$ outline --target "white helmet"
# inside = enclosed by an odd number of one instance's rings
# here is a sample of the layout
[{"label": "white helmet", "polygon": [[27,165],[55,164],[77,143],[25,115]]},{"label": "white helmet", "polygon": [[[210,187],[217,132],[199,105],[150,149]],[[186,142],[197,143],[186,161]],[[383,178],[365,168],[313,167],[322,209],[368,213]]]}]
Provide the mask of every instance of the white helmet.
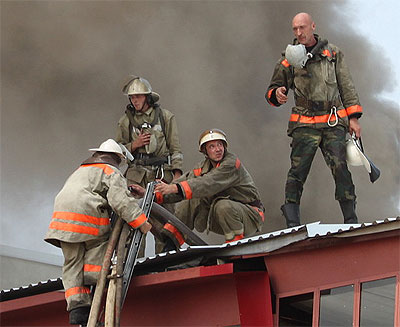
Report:
[{"label": "white helmet", "polygon": [[108,139],[101,144],[99,148],[95,148],[89,149],[89,151],[94,152],[105,152],[114,153],[121,157],[122,159],[126,159],[126,157],[122,149],[118,143],[114,140],[112,139]]},{"label": "white helmet", "polygon": [[360,146],[358,145],[357,140],[353,137],[352,137],[346,141],[346,155],[347,155],[346,159],[348,164],[352,166],[364,166],[368,172],[369,173],[371,173],[371,166],[368,159],[367,158],[361,150]]},{"label": "white helmet", "polygon": [[199,151],[202,152],[202,146],[206,143],[213,140],[221,140],[225,143],[224,144],[226,148],[228,146],[226,138],[226,134],[221,130],[219,129],[210,129],[212,130],[207,130],[202,133],[199,138]]},{"label": "white helmet", "polygon": [[303,68],[309,58],[307,55],[305,46],[303,44],[291,45],[289,44],[286,49],[285,52],[285,57],[290,65],[291,65],[297,68]]}]

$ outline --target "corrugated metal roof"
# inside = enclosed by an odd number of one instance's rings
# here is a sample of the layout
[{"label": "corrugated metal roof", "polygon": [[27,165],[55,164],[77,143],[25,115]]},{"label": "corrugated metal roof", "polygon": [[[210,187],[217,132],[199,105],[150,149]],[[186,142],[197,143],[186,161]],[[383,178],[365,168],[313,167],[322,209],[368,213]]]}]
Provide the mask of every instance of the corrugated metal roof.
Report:
[{"label": "corrugated metal roof", "polygon": [[18,288],[14,288],[7,290],[2,290],[0,294],[0,302],[25,297],[49,292],[63,289],[62,279],[58,278],[56,279],[50,279],[46,281],[43,281],[25,286],[22,286]]},{"label": "corrugated metal roof", "polygon": [[[201,264],[202,258],[223,258],[249,255],[266,254],[303,240],[308,240],[325,238],[330,237],[352,237],[390,231],[400,229],[400,217],[377,220],[371,223],[353,224],[321,224],[317,222],[255,236],[234,242],[217,245],[197,246],[191,246],[187,248],[160,254],[150,257],[139,259],[137,261],[134,274],[140,274],[165,270],[165,269],[180,265],[185,264],[189,266],[195,266]],[[5,301],[10,299],[33,295],[51,291],[58,290],[63,288],[61,278],[38,283],[2,291],[0,301]]]}]

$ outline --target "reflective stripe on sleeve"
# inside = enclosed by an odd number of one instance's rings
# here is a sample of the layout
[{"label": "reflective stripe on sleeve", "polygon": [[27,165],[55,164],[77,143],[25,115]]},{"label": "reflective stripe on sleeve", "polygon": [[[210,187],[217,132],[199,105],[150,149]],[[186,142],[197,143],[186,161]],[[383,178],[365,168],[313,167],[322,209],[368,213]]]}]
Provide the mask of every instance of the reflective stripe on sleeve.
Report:
[{"label": "reflective stripe on sleeve", "polygon": [[138,228],[140,226],[145,222],[147,221],[147,218],[143,212],[141,215],[131,222],[129,222],[129,225],[134,228]]},{"label": "reflective stripe on sleeve", "polygon": [[358,105],[355,105],[351,106],[347,108],[346,109],[347,115],[349,116],[355,113],[362,113],[363,109],[362,111],[362,106]]},{"label": "reflective stripe on sleeve", "polygon": [[184,181],[180,182],[180,184],[185,194],[185,199],[192,199],[192,191],[187,181]]},{"label": "reflective stripe on sleeve", "polygon": [[163,194],[160,192],[155,192],[156,203],[158,204],[162,204],[163,202]]},{"label": "reflective stripe on sleeve", "polygon": [[182,234],[180,232],[176,227],[169,223],[167,223],[164,225],[164,229],[165,229],[172,233],[177,240],[180,246],[181,245],[185,243],[185,241]]}]

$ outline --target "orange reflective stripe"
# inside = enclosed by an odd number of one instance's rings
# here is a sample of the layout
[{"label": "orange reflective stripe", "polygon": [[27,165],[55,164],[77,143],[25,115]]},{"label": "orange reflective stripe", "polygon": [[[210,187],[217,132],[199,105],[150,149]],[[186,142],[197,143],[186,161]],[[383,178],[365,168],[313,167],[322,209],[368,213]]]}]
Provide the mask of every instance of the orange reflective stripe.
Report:
[{"label": "orange reflective stripe", "polygon": [[[304,123],[309,124],[324,123],[328,122],[329,117],[330,115],[329,114],[311,117],[309,116],[305,116],[297,114],[291,114],[290,119],[290,121]],[[347,115],[346,109],[341,109],[337,111],[337,115],[341,118],[346,117]],[[330,121],[334,121],[336,120],[335,115],[331,115]]]},{"label": "orange reflective stripe", "polygon": [[90,289],[87,287],[72,287],[74,288],[70,288],[65,291],[65,298],[67,298],[73,295],[80,294],[90,294]]},{"label": "orange reflective stripe", "polygon": [[185,194],[185,199],[192,199],[192,191],[187,181],[182,181],[180,184]]},{"label": "orange reflective stripe", "polygon": [[71,212],[67,212],[57,211],[53,213],[53,219],[59,219],[76,221],[81,222],[89,223],[97,225],[109,225],[110,223],[109,218],[107,217],[96,217],[77,213]]},{"label": "orange reflective stripe", "polygon": [[87,164],[80,166],[83,167],[97,167],[103,170],[105,174],[110,175],[115,172],[114,171],[114,170],[107,165],[105,164],[96,163],[94,164]]},{"label": "orange reflective stripe", "polygon": [[327,57],[331,57],[331,54],[329,50],[328,49],[324,49],[326,50],[323,50],[322,54],[326,55]]},{"label": "orange reflective stripe", "polygon": [[285,68],[286,66],[286,68],[290,66],[289,61],[288,63],[287,59],[284,59],[281,63]]},{"label": "orange reflective stripe", "polygon": [[274,89],[270,89],[267,94],[268,99],[272,98],[271,97],[271,95]]},{"label": "orange reflective stripe", "polygon": [[239,168],[241,164],[240,160],[237,158],[236,157],[235,167],[236,169],[240,169]]},{"label": "orange reflective stripe", "polygon": [[53,220],[50,224],[49,228],[52,229],[65,231],[92,235],[98,235],[99,231],[99,229],[94,227],[82,226],[74,224],[69,223],[65,223],[54,221]]},{"label": "orange reflective stripe", "polygon": [[168,230],[170,232],[174,235],[177,240],[180,246],[181,245],[185,243],[185,241],[182,234],[180,232],[176,227],[169,223],[167,223],[164,225],[164,229]]},{"label": "orange reflective stripe", "polygon": [[83,270],[86,272],[100,272],[102,267],[101,265],[94,265],[88,264],[84,264]]},{"label": "orange reflective stripe", "polygon": [[156,203],[161,204],[163,203],[163,194],[160,192],[155,192]]},{"label": "orange reflective stripe", "polygon": [[265,217],[264,213],[260,208],[253,206],[251,206],[252,208],[256,210],[261,217],[261,218],[264,223]]},{"label": "orange reflective stripe", "polygon": [[267,100],[269,104],[275,107],[277,106],[269,100],[271,100],[271,96],[274,89],[270,89],[267,94]]},{"label": "orange reflective stripe", "polygon": [[134,220],[130,222],[129,221],[129,225],[133,227],[133,228],[137,228],[143,224],[143,223],[147,221],[147,218],[143,212],[141,215]]},{"label": "orange reflective stripe", "polygon": [[220,167],[220,162],[218,162],[216,166],[216,168]]},{"label": "orange reflective stripe", "polygon": [[362,106],[358,105],[355,105],[351,106],[347,108],[346,109],[347,115],[351,116],[350,115],[352,114],[357,113],[362,113]]},{"label": "orange reflective stripe", "polygon": [[201,174],[202,169],[200,168],[196,168],[198,169],[193,169],[194,175],[196,176],[200,176]]},{"label": "orange reflective stripe", "polygon": [[244,238],[244,234],[243,233],[239,235],[237,235],[231,240],[226,240],[225,243],[228,243],[240,240]]}]

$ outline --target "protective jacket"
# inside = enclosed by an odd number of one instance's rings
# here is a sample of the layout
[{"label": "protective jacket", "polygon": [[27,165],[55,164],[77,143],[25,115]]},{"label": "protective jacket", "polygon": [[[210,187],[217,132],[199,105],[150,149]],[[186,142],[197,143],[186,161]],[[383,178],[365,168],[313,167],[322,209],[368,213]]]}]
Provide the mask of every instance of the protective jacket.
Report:
[{"label": "protective jacket", "polygon": [[[285,86],[287,90],[292,89],[294,93],[295,106],[293,107],[288,126],[288,135],[290,136],[295,128],[301,127],[322,128],[329,128],[328,121],[331,126],[336,125],[348,126],[348,118],[353,116],[359,118],[362,113],[362,108],[348,68],[344,60],[344,55],[338,47],[330,43],[328,43],[320,49],[318,53],[311,59],[308,60],[305,68],[296,68],[290,65],[283,54],[276,66],[269,86],[265,96],[268,103],[274,106],[280,106],[275,93],[278,87]],[[320,37],[315,35],[317,41],[320,41]],[[294,44],[298,43],[296,39]]]},{"label": "protective jacket", "polygon": [[112,210],[132,227],[137,228],[147,221],[147,218],[137,203],[136,199],[130,196],[127,186],[126,180],[117,167],[118,165],[112,161],[108,155],[105,154],[98,157],[94,156],[83,162],[79,168],[69,177],[64,186],[55,198],[54,211],[53,215],[45,240],[54,245],[60,247],[60,241],[75,243],[89,241],[109,234],[111,229],[110,220],[110,214]]},{"label": "protective jacket", "polygon": [[[253,180],[250,174],[242,164],[237,156],[226,151],[224,158],[218,163],[217,167],[213,168],[211,160],[207,158],[203,161],[195,166],[193,170],[186,173],[174,182],[177,183],[180,190],[179,194],[170,194],[163,196],[159,193],[156,193],[156,199],[158,203],[169,202],[174,202],[199,198],[207,198],[211,206],[208,212],[208,216],[199,217],[194,221],[195,216],[189,217],[185,217],[185,222],[189,228],[203,232],[206,228],[217,233],[221,229],[215,225],[217,221],[213,215],[214,213],[213,206],[218,199],[227,199],[244,204],[251,209],[251,218],[260,231],[264,218],[264,208],[260,200],[260,196]],[[190,205],[187,201],[181,204]],[[192,219],[192,221],[187,221],[187,219]]]},{"label": "protective jacket", "polygon": [[129,149],[131,149],[131,144],[138,136],[141,129],[146,129],[146,131],[152,134],[150,144],[147,146],[137,149],[133,154],[135,158],[134,162],[130,164],[126,174],[128,180],[144,187],[148,184],[146,183],[155,179],[154,168],[150,162],[153,158],[170,158],[170,164],[165,164],[164,169],[166,173],[165,180],[169,183],[173,178],[172,170],[179,170],[182,172],[183,159],[178,134],[178,130],[175,117],[170,111],[161,108],[157,105],[150,108],[145,112],[136,112],[128,107],[123,117],[118,122],[116,141],[123,144]]}]

